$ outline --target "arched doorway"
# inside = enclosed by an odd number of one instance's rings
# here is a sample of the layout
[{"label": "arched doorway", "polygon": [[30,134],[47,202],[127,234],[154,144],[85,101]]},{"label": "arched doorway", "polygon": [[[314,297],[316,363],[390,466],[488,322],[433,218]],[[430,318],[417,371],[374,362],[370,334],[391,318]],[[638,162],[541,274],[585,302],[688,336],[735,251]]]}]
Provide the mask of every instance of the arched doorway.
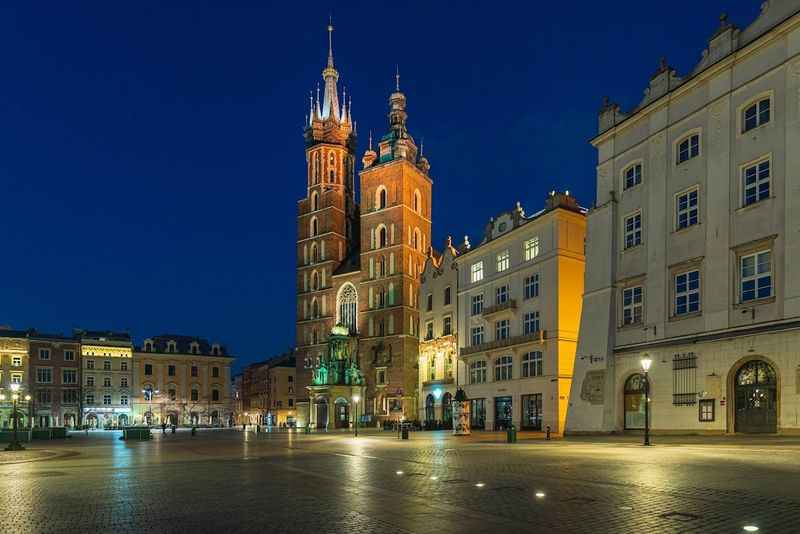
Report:
[{"label": "arched doorway", "polygon": [[428,394],[426,398],[425,407],[425,420],[427,424],[432,425],[435,421],[434,397],[432,394]]},{"label": "arched doorway", "polygon": [[211,425],[214,426],[219,426],[220,421],[219,420],[219,412],[215,410],[211,412]]},{"label": "arched doorway", "polygon": [[624,429],[629,430],[635,430],[644,429],[645,425],[645,380],[643,374],[632,374],[626,381],[624,387]]},{"label": "arched doorway", "polygon": [[450,429],[452,428],[453,417],[452,416],[452,396],[450,392],[446,392],[442,398],[442,412],[443,424],[445,428]]},{"label": "arched doorway", "polygon": [[76,418],[75,414],[68,413],[64,415],[64,426],[69,429],[74,429],[76,425]]},{"label": "arched doorway", "polygon": [[120,427],[124,427],[128,426],[129,422],[128,416],[125,414],[120,414],[118,417],[118,426]]},{"label": "arched doorway", "polygon": [[199,424],[199,416],[197,412],[191,412],[190,415],[190,423],[194,426]]},{"label": "arched doorway", "polygon": [[92,413],[87,416],[86,421],[87,426],[91,429],[95,429],[98,428],[98,419],[96,415]]},{"label": "arched doorway", "polygon": [[335,403],[335,428],[349,428],[349,406],[346,400],[342,398],[338,398]]},{"label": "arched doorway", "polygon": [[735,414],[735,431],[749,433],[777,433],[777,376],[772,366],[761,360],[753,360],[746,363],[737,371],[734,382]]}]

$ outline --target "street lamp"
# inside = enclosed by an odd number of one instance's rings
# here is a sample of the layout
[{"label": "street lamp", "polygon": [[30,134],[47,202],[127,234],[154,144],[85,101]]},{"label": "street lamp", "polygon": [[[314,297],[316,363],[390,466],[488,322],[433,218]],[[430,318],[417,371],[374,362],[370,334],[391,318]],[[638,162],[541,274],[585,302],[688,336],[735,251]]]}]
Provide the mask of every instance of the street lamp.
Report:
[{"label": "street lamp", "polygon": [[[10,386],[12,393],[11,397],[12,401],[13,435],[13,441],[7,446],[5,450],[12,451],[24,450],[26,448],[18,441],[18,416],[17,403],[20,398],[19,389],[20,391],[20,384],[16,383],[12,383]],[[25,395],[24,399],[27,401],[31,399],[30,395]],[[0,400],[5,400],[5,395],[0,394]]]},{"label": "street lamp", "polygon": [[649,419],[649,381],[648,372],[652,363],[652,359],[646,355],[641,360],[641,366],[644,373],[645,406],[645,418],[644,441],[644,446],[651,446],[650,440],[649,429],[650,424]]},{"label": "street lamp", "polygon": [[352,397],[354,404],[354,437],[358,437],[358,403],[360,400],[360,396],[357,394]]},{"label": "street lamp", "polygon": [[149,402],[148,412],[149,418],[148,426],[152,426],[152,419],[153,415],[152,408],[152,403],[153,395],[159,393],[158,389],[154,390],[151,388],[143,389],[142,392],[145,397]]}]

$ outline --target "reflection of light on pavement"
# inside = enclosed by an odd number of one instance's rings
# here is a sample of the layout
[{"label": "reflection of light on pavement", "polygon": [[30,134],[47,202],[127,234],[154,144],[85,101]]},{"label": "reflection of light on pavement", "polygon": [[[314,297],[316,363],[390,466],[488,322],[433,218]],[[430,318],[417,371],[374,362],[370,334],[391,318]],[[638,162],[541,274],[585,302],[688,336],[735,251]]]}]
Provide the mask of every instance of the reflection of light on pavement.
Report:
[{"label": "reflection of light on pavement", "polygon": [[403,473],[403,471],[399,470],[397,471],[396,472],[397,475],[402,475]]},{"label": "reflection of light on pavement", "polygon": [[434,480],[438,480],[438,476],[431,476],[430,479],[436,481]]},{"label": "reflection of light on pavement", "polygon": [[543,498],[545,497],[545,493],[541,491],[537,491],[535,494],[536,497],[539,498]]},{"label": "reflection of light on pavement", "polygon": [[480,482],[475,484],[476,487],[481,488],[485,486],[485,483]]},{"label": "reflection of light on pavement", "polygon": [[748,532],[755,532],[759,531],[759,527],[752,525],[746,525],[748,526],[744,526],[743,529],[744,530]]}]

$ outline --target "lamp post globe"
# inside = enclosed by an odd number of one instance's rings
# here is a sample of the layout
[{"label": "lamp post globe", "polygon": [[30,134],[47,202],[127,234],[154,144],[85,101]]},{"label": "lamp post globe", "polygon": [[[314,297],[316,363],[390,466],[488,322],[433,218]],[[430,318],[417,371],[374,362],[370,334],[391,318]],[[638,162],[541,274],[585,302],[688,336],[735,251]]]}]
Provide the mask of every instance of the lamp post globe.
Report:
[{"label": "lamp post globe", "polygon": [[651,446],[649,429],[650,425],[649,407],[650,403],[650,389],[648,372],[652,364],[652,359],[645,353],[640,361],[644,376],[645,416],[644,441],[643,446]]}]

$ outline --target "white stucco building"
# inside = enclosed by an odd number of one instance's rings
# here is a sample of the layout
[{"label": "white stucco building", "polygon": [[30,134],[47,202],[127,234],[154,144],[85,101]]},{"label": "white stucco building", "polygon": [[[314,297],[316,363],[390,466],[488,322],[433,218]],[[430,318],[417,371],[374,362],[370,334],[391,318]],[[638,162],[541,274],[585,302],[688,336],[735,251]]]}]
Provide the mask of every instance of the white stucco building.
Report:
[{"label": "white stucco building", "polygon": [[470,400],[471,427],[475,429],[504,429],[513,424],[520,429],[562,431],[572,378],[572,369],[577,341],[584,273],[585,212],[568,193],[550,193],[544,210],[527,217],[519,204],[512,210],[489,220],[482,243],[458,257],[458,331],[460,354],[467,377],[464,389]]},{"label": "white stucco building", "polygon": [[644,405],[639,361],[646,355],[654,361],[650,370],[652,429],[656,432],[800,432],[800,186],[800,0],[773,0],[764,2],[759,17],[742,31],[723,18],[693,72],[680,76],[663,61],[651,79],[643,100],[628,114],[607,101],[600,113],[598,135],[591,141],[598,151],[597,201],[588,218],[586,282],[578,349],[567,423],[567,432],[609,432],[643,428]]}]

